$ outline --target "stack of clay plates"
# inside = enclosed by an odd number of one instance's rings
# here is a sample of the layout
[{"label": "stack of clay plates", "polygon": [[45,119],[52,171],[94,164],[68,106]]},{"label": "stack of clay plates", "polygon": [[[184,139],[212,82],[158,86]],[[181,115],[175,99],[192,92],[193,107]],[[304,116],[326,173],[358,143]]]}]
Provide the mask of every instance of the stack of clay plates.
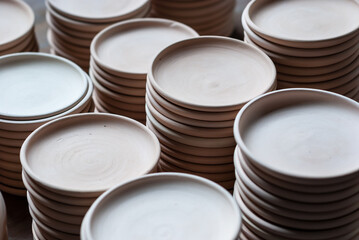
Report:
[{"label": "stack of clay plates", "polygon": [[228,190],[233,189],[235,179],[233,161],[233,153],[235,146],[233,135],[233,122],[238,112],[244,104],[255,97],[274,89],[276,84],[275,78],[276,74],[274,65],[267,56],[255,48],[238,40],[224,37],[215,37],[199,37],[186,40],[173,44],[159,53],[155,58],[148,74],[146,107],[147,117],[147,125],[158,137],[162,146],[161,159],[159,165],[159,170],[167,172],[180,172],[189,173],[204,177],[216,182]]},{"label": "stack of clay plates", "polygon": [[264,0],[254,0],[247,6],[242,16],[242,22],[245,32],[245,41],[263,50],[275,63],[278,73],[278,88],[315,88],[335,92],[354,99],[359,90],[359,2],[354,0],[345,0],[341,1],[331,0],[324,1],[316,0],[268,1]]},{"label": "stack of clay plates", "polygon": [[47,13],[46,18],[49,25],[48,38],[51,48],[51,52],[57,55],[65,57],[75,62],[85,70],[88,71],[89,65],[91,41],[97,33],[108,26],[117,22],[129,19],[146,17],[150,10],[150,2],[147,0],[133,0],[129,1],[121,0],[111,0],[99,1],[95,0],[87,1],[57,0],[47,0]]},{"label": "stack of clay plates", "polygon": [[35,17],[32,9],[24,2],[20,0],[9,0],[7,1],[0,1],[0,20],[1,24],[0,29],[0,56],[13,53],[20,52],[38,52],[38,47],[35,35],[34,28]]},{"label": "stack of clay plates", "polygon": [[234,29],[234,10],[236,2],[235,0],[209,0],[205,1],[193,0],[187,1],[169,0],[152,0],[152,7],[151,16],[156,17],[166,18],[181,22],[192,27],[201,35],[213,35],[230,36]]},{"label": "stack of clay plates", "polygon": [[47,122],[56,118],[70,114],[90,111],[92,107],[92,102],[91,97],[93,89],[92,83],[88,76],[76,65],[66,59],[48,54],[32,53],[18,53],[0,57],[0,90],[1,88],[0,100],[0,190],[17,195],[25,195],[26,192],[21,179],[21,166],[19,158],[20,147],[27,136],[38,127]]},{"label": "stack of clay plates", "polygon": [[1,191],[0,192],[0,240],[6,240],[8,239],[7,230],[7,223],[6,206],[4,200],[2,196]]},{"label": "stack of clay plates", "polygon": [[21,149],[21,163],[23,167],[23,179],[27,190],[30,213],[33,219],[33,230],[40,239],[42,235],[47,239],[80,239],[80,226],[85,213],[98,196],[111,187],[151,172],[155,172],[160,153],[160,146],[156,136],[143,125],[129,118],[110,114],[89,113],[85,114],[78,114],[61,118],[50,122],[40,127],[27,138]]},{"label": "stack of clay plates", "polygon": [[234,155],[237,181],[235,186],[234,195],[241,209],[243,216],[243,225],[242,232],[249,239],[294,239],[298,240],[317,239],[359,239],[359,187],[359,152],[357,144],[359,140],[359,104],[349,98],[333,93],[321,90],[307,89],[286,89],[264,95],[252,101],[242,108],[235,121],[234,134],[238,147]]},{"label": "stack of clay plates", "polygon": [[161,174],[152,174],[120,185],[106,192],[98,198],[88,211],[81,227],[81,240],[88,240],[93,239],[100,240],[133,239],[186,239],[190,240],[211,239],[231,240],[238,239],[241,219],[238,207],[230,194],[216,184],[203,178],[187,174],[173,173]]},{"label": "stack of clay plates", "polygon": [[144,123],[146,118],[145,107],[146,79],[148,69],[154,56],[163,49],[169,45],[178,41],[189,38],[199,36],[194,30],[183,24],[171,20],[147,18],[126,21],[116,24],[102,31],[95,37],[91,46],[91,60],[90,74],[95,86],[94,99],[97,111],[102,112],[107,112],[126,116]]}]

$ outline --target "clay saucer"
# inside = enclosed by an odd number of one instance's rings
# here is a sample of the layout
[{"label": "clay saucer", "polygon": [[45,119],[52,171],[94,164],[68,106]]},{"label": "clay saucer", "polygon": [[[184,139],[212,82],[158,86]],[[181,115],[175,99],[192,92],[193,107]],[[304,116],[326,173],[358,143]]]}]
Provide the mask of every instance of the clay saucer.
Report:
[{"label": "clay saucer", "polygon": [[[49,117],[41,119],[33,120],[24,120],[20,121],[16,120],[12,120],[0,119],[0,129],[11,131],[32,131],[43,124],[47,122],[63,116],[68,116],[66,115],[84,112],[88,112],[90,106],[92,93],[93,89],[93,85],[90,79],[86,76],[88,86],[86,94],[81,101],[71,108],[66,111],[56,115]],[[0,145],[0,151],[2,151],[19,154],[19,150],[15,148],[10,148]]]},{"label": "clay saucer", "polygon": [[[7,89],[0,100],[9,103],[0,108],[0,115],[2,119],[17,120],[35,120],[53,116],[66,111],[80,102],[85,95],[88,88],[88,83],[85,75],[80,68],[73,63],[65,59],[47,54],[33,53],[18,53],[0,57],[0,73],[1,77],[0,86],[3,89]],[[35,75],[36,79],[25,77]],[[47,102],[42,100],[47,98]]]},{"label": "clay saucer", "polygon": [[249,28],[245,19],[245,15],[247,14],[248,9],[247,7],[242,15],[242,24],[245,31],[245,36],[257,45],[267,50],[285,55],[297,57],[315,57],[326,56],[338,53],[348,49],[348,48],[353,47],[357,43],[359,38],[359,34],[355,34],[349,39],[343,43],[332,46],[320,48],[299,48],[284,46],[277,43],[272,42],[265,39],[255,33]]},{"label": "clay saucer", "polygon": [[[325,91],[310,89],[286,89],[263,95],[252,101],[239,111],[234,126],[234,136],[245,158],[263,171],[278,178],[288,181],[302,184],[309,183],[313,185],[319,185],[337,183],[356,179],[359,167],[354,159],[357,153],[355,146],[351,144],[356,137],[355,131],[359,131],[352,123],[359,120],[359,109],[357,103],[343,96]],[[274,156],[270,149],[277,149],[276,143],[283,151]],[[293,120],[300,123],[288,131],[283,129],[292,126]],[[253,148],[252,143],[264,146],[264,148]],[[266,109],[266,114],[257,114],[260,109]],[[322,151],[325,149],[336,149],[339,151]],[[265,130],[261,127],[264,121],[266,126]],[[264,134],[253,136],[253,132]],[[311,132],[310,135],[300,133],[304,132]],[[342,127],[338,128],[338,120]],[[292,113],[292,117],[285,117]],[[268,140],[269,145],[263,142]],[[257,111],[252,111],[254,106]],[[247,119],[253,119],[252,123]],[[342,143],[339,147],[338,141]],[[308,152],[312,153],[306,156]]]},{"label": "clay saucer", "polygon": [[[256,0],[247,5],[244,17],[248,25],[253,32],[268,40],[285,46],[307,48],[315,48],[328,47],[342,43],[351,38],[358,33],[359,11],[359,4],[355,1],[340,1],[340,4],[335,0],[323,2],[321,1],[304,1],[298,0],[294,1],[274,2],[269,2],[261,0]],[[295,8],[297,14],[292,14]],[[324,22],[327,27],[322,27]]]},{"label": "clay saucer", "polygon": [[33,30],[35,19],[34,13],[30,7],[25,2],[16,0],[14,1],[2,1],[0,4],[0,20],[4,23],[0,29],[0,51],[3,51],[13,47],[25,40],[28,36]]},{"label": "clay saucer", "polygon": [[[240,217],[238,207],[229,193],[214,183],[202,178],[185,174],[174,173],[166,174],[162,173],[147,176],[132,181],[113,189],[100,197],[92,206],[86,215],[82,227],[81,232],[88,240],[95,239],[116,239],[121,238],[130,239],[142,232],[144,227],[149,227],[149,221],[152,229],[162,226],[165,220],[166,226],[170,225],[171,232],[181,239],[204,239],[208,238],[223,239],[237,239],[240,229]],[[133,204],[137,205],[136,212],[131,211],[131,218],[142,219],[139,223],[137,219],[135,225],[126,221],[129,225],[137,227],[134,231],[116,231],[118,235],[113,236],[114,222],[119,222],[125,216],[124,211],[128,211]],[[183,230],[187,224],[199,226],[195,232],[189,233]],[[125,189],[131,189],[131,198]],[[196,214],[193,214],[193,203],[196,207]],[[151,221],[144,220],[150,215]],[[112,238],[106,234],[111,232]],[[152,236],[157,236],[157,232],[154,232]],[[126,224],[122,227],[129,229]],[[138,204],[139,199],[143,204]],[[214,226],[211,219],[216,223]],[[122,215],[117,213],[122,211]],[[153,218],[154,214],[158,217]]]},{"label": "clay saucer", "polygon": [[[270,59],[256,48],[237,40],[221,37],[199,37],[178,42],[163,50],[156,56],[151,66],[148,76],[148,80],[156,91],[164,98],[171,102],[186,108],[202,111],[218,112],[238,110],[244,104],[251,99],[270,90],[275,82],[276,74],[274,65]],[[255,71],[252,66],[256,66]],[[202,59],[206,59],[205,63]],[[199,69],[206,69],[205,71]]]},{"label": "clay saucer", "polygon": [[[169,20],[161,19],[148,18],[142,19],[129,20],[118,23],[100,32],[93,40],[91,47],[91,55],[95,63],[107,72],[120,77],[138,79],[146,79],[148,69],[153,57],[164,48],[171,44],[180,40],[198,36],[194,30],[183,24]],[[117,52],[118,54],[113,55],[112,52]],[[161,37],[166,34],[166,38]]]},{"label": "clay saucer", "polygon": [[[89,113],[68,116],[43,125],[32,133],[24,142],[20,155],[21,162],[24,170],[33,180],[40,183],[43,187],[60,194],[69,196],[96,197],[116,183],[149,173],[157,164],[160,152],[159,142],[153,133],[141,124],[128,118],[109,114],[101,114]],[[49,164],[49,159],[61,163],[61,168],[54,168],[55,164]],[[77,154],[69,156],[68,152],[79,152]],[[46,141],[39,140],[46,135]],[[141,144],[141,151],[138,151],[138,144]],[[52,151],[43,151],[51,148],[55,149]],[[101,162],[97,161],[101,154]],[[96,148],[96,153],[91,150]],[[56,157],[51,157],[52,153]]]}]

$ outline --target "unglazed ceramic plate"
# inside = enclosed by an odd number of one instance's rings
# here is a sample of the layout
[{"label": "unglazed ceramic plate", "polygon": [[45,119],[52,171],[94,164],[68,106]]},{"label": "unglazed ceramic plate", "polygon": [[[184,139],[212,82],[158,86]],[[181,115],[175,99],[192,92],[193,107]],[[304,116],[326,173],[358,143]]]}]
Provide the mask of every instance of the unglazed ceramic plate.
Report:
[{"label": "unglazed ceramic plate", "polygon": [[[318,90],[306,89],[288,89],[266,94],[254,100],[241,109],[235,121],[234,132],[235,138],[245,157],[252,163],[267,173],[290,181],[299,183],[312,182],[325,184],[336,183],[356,177],[359,171],[359,164],[357,160],[359,152],[355,144],[359,138],[359,128],[356,123],[359,119],[359,105],[354,101],[336,94]],[[262,109],[267,109],[264,113]]]},{"label": "unglazed ceramic plate", "polygon": [[[183,24],[171,20],[146,18],[142,19],[130,20],[116,24],[102,31],[95,37],[91,46],[91,54],[97,65],[112,74],[127,78],[141,79],[145,79],[149,67],[154,56],[163,49],[173,43],[184,39],[199,36],[194,30]],[[113,54],[115,52],[118,54]]]},{"label": "unglazed ceramic plate", "polygon": [[[113,189],[100,197],[89,210],[85,218],[81,231],[87,240],[96,239],[132,239],[136,238],[147,239],[159,238],[170,239],[237,239],[240,227],[240,217],[238,207],[229,193],[214,183],[202,178],[185,174],[171,173],[173,174],[155,174],[140,178]],[[195,231],[187,230],[195,226]]]},{"label": "unglazed ceramic plate", "polygon": [[354,35],[358,33],[359,25],[359,5],[357,1],[353,0],[345,0],[341,1],[331,0],[328,1],[314,0],[275,1],[257,0],[252,2],[247,6],[248,12],[245,12],[245,19],[251,29],[257,34],[271,41],[284,45],[294,47],[315,48],[332,46],[343,42],[349,39]]},{"label": "unglazed ceramic plate", "polygon": [[84,22],[101,23],[106,22],[113,22],[123,20],[137,14],[139,12],[149,4],[149,0],[133,0],[129,2],[124,0],[120,1],[116,0],[107,0],[99,2],[95,0],[88,1],[84,0],[82,1],[60,0],[48,0],[49,4],[57,11],[63,15],[69,18]]},{"label": "unglazed ceramic plate", "polygon": [[270,90],[275,83],[276,73],[274,65],[270,59],[260,51],[254,47],[240,41],[228,38],[208,36],[210,37],[199,37],[181,41],[174,44],[160,52],[155,58],[151,66],[148,78],[155,90],[161,95],[169,101],[183,107],[204,111],[226,111],[237,110],[247,102],[253,98]]},{"label": "unglazed ceramic plate", "polygon": [[116,184],[151,172],[155,167],[159,158],[160,150],[159,142],[153,133],[141,124],[131,119],[110,114],[87,113],[65,117],[44,125],[32,133],[24,143],[20,155],[23,167],[27,174],[35,181],[40,183],[49,190],[62,194],[72,196],[96,196]]},{"label": "unglazed ceramic plate", "polygon": [[[91,98],[93,89],[93,85],[89,77],[85,75],[87,80],[88,87],[84,97],[74,106],[66,111],[50,117],[34,120],[21,120],[23,121],[16,120],[12,120],[0,119],[0,129],[11,131],[33,131],[40,126],[45,123],[60,117],[66,116],[70,114],[81,113],[89,111],[91,102],[92,102]],[[18,151],[13,151],[8,149],[4,149],[0,144],[0,151],[11,152],[18,153]]]},{"label": "unglazed ceramic plate", "polygon": [[0,21],[4,24],[1,24],[0,29],[0,50],[5,50],[14,46],[18,43],[25,39],[28,33],[33,30],[35,18],[34,14],[32,10],[25,2],[17,0],[11,1],[0,1]]},{"label": "unglazed ceramic plate", "polygon": [[53,116],[69,109],[79,102],[85,96],[88,86],[86,76],[80,68],[71,62],[65,59],[46,54],[34,53],[18,53],[11,55],[0,57],[0,89],[4,90],[0,97],[0,102],[5,103],[0,105],[0,114],[1,118],[17,120],[34,120]]}]

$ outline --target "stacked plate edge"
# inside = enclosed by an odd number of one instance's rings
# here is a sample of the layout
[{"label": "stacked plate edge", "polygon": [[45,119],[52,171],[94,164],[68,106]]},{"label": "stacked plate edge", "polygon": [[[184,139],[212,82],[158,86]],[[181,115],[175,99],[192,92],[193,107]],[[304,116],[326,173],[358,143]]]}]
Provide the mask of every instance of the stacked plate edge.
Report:
[{"label": "stacked plate edge", "polygon": [[215,0],[199,1],[195,0],[187,1],[177,1],[155,0],[151,0],[152,5],[151,16],[170,19],[183,23],[190,26],[194,29],[201,35],[209,35],[230,36],[234,29],[234,12],[236,1],[234,0]]},{"label": "stacked plate edge", "polygon": [[275,89],[276,85],[276,75],[274,65],[267,56],[255,48],[241,41],[228,38],[210,36],[212,37],[200,37],[184,40],[173,44],[163,50],[155,57],[147,77],[147,91],[146,100],[147,126],[156,134],[161,144],[161,159],[159,163],[159,171],[166,172],[180,172],[192,174],[204,177],[216,182],[229,191],[233,189],[235,179],[233,161],[233,152],[236,145],[233,136],[233,121],[238,112],[245,103],[255,97]]},{"label": "stacked plate edge", "polygon": [[35,19],[34,13],[28,4],[23,1],[19,0],[11,0],[7,1],[0,1],[0,22],[3,24],[0,28],[0,56],[20,52],[38,52],[38,46],[34,31]]},{"label": "stacked plate edge", "polygon": [[98,196],[108,189],[116,185],[156,171],[160,150],[158,141],[154,134],[141,124],[128,118],[110,114],[88,113],[68,116],[50,122],[35,130],[26,140],[21,149],[21,163],[23,168],[22,177],[27,190],[27,197],[30,213],[33,219],[33,231],[38,239],[80,239],[80,227],[84,216],[88,209]]},{"label": "stacked plate edge", "polygon": [[357,187],[359,167],[357,159],[359,154],[356,145],[359,129],[356,123],[359,119],[359,106],[357,102],[337,94],[321,90],[309,89],[285,89],[266,94],[253,100],[243,107],[236,118],[234,129],[235,138],[238,145],[234,155],[234,162],[236,170],[236,181],[234,196],[240,207],[243,217],[242,234],[250,239],[358,239],[359,207],[358,203],[359,191]]},{"label": "stacked plate edge", "polygon": [[90,54],[90,48],[91,42],[97,33],[112,24],[129,19],[146,17],[150,9],[150,2],[147,0],[123,1],[125,0],[118,1],[114,0],[108,1],[97,1],[93,0],[84,2],[80,1],[62,0],[46,0],[46,4],[47,10],[46,17],[49,28],[47,35],[51,48],[51,53],[70,59],[76,63],[87,72],[89,68]]},{"label": "stacked plate edge", "polygon": [[148,69],[154,56],[164,48],[173,43],[181,40],[199,36],[194,30],[184,24],[170,20],[162,19],[147,18],[143,19],[128,20],[110,26],[99,33],[94,39],[91,46],[91,52],[90,75],[95,87],[93,98],[98,112],[105,112],[117,114],[132,118],[140,122],[145,123],[146,116],[145,109],[146,79]]},{"label": "stacked plate edge", "polygon": [[254,0],[248,4],[242,15],[242,23],[245,34],[245,41],[265,52],[275,63],[278,73],[278,88],[312,88],[330,91],[358,100],[359,92],[359,3],[353,0],[337,1],[332,0],[324,1],[317,0],[313,1],[306,0],[280,1]]},{"label": "stacked plate edge", "polygon": [[21,173],[22,169],[19,157],[20,149],[25,139],[30,133],[43,124],[54,119],[71,114],[91,111],[93,107],[91,96],[93,89],[92,83],[88,76],[75,64],[63,58],[48,54],[38,53],[16,53],[0,57],[0,88],[4,90],[0,97],[0,118],[0,189],[4,192],[17,195],[25,196],[26,192],[22,182]]}]

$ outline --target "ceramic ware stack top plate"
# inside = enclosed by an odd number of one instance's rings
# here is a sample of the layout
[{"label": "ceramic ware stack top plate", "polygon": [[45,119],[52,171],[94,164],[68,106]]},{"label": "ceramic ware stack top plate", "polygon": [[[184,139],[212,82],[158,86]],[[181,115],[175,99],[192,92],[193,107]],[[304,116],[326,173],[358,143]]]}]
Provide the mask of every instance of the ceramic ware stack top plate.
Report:
[{"label": "ceramic ware stack top plate", "polygon": [[25,189],[21,180],[21,165],[19,159],[20,147],[27,136],[38,127],[47,122],[59,117],[75,113],[88,112],[93,108],[91,96],[93,89],[93,85],[87,74],[82,71],[77,65],[66,59],[48,54],[36,53],[17,53],[0,57],[0,89],[3,89],[0,98],[0,141],[0,188],[2,191],[18,195],[25,195]]},{"label": "ceramic ware stack top plate", "polygon": [[245,41],[263,50],[275,63],[278,73],[278,88],[312,88],[330,91],[355,99],[358,92],[359,72],[359,1],[351,0],[337,1],[333,0],[325,1],[317,0],[313,1],[307,0],[279,1],[256,0],[248,4],[242,16],[242,23],[245,33]]},{"label": "ceramic ware stack top plate", "polygon": [[145,176],[115,187],[101,195],[91,207],[86,215],[81,228],[81,239],[87,240],[94,239],[104,239],[108,240],[117,239],[216,239],[230,240],[238,238],[241,219],[238,207],[230,194],[216,184],[203,178],[187,174],[173,173],[162,173]]},{"label": "ceramic ware stack top plate", "polygon": [[164,48],[178,41],[198,36],[198,34],[191,28],[183,24],[171,20],[147,18],[145,19],[140,19],[124,21],[111,26],[100,32],[94,39],[91,46],[91,59],[90,75],[95,85],[94,101],[95,101],[97,110],[101,112],[108,112],[130,117],[144,123],[146,118],[145,107],[146,79],[148,69],[154,56]]},{"label": "ceramic ware stack top plate", "polygon": [[152,7],[151,16],[156,17],[166,18],[181,22],[192,27],[201,35],[211,35],[230,36],[234,29],[234,18],[233,14],[236,2],[235,0],[220,0],[200,1],[196,0],[186,1],[176,1],[156,0],[152,0]]},{"label": "ceramic ware stack top plate", "polygon": [[1,191],[0,192],[0,239],[2,240],[6,240],[8,239],[7,230],[7,221],[6,206],[4,200],[2,196]]},{"label": "ceramic ware stack top plate", "polygon": [[23,168],[23,178],[28,194],[30,212],[41,233],[59,239],[79,239],[80,226],[82,218],[95,199],[102,193],[115,185],[155,171],[160,153],[160,146],[156,136],[143,125],[129,118],[110,114],[89,113],[69,116],[58,119],[48,123],[35,130],[25,141],[21,149],[20,157]]},{"label": "ceramic ware stack top plate", "polygon": [[147,16],[150,10],[150,3],[148,0],[120,1],[114,0],[98,1],[94,0],[88,1],[54,0],[46,0],[47,12],[46,17],[49,28],[47,35],[51,48],[51,53],[65,57],[75,62],[87,72],[89,68],[90,52],[90,48],[91,42],[97,33],[112,24],[129,19],[140,18]]},{"label": "ceramic ware stack top plate", "polygon": [[38,46],[37,41],[35,36],[34,27],[35,18],[33,10],[24,2],[20,0],[11,0],[7,1],[0,1],[0,21],[3,23],[0,27],[0,56],[18,52],[38,52]]},{"label": "ceramic ware stack top plate", "polygon": [[359,104],[346,97],[326,91],[310,89],[286,89],[266,94],[253,100],[243,107],[236,118],[234,126],[234,134],[238,146],[234,155],[234,160],[237,180],[234,193],[244,216],[244,224],[248,231],[258,237],[268,239],[357,239],[359,235],[358,225],[359,221],[359,190],[357,186],[359,179],[359,165],[358,161],[359,153],[356,143],[359,135],[359,128],[356,123],[359,119]]},{"label": "ceramic ware stack top plate", "polygon": [[199,37],[181,41],[166,48],[156,56],[151,66],[147,81],[147,94],[146,98],[147,126],[157,134],[162,146],[161,160],[158,168],[162,171],[191,173],[211,179],[229,190],[233,188],[235,178],[232,159],[235,142],[233,136],[233,121],[239,110],[246,102],[262,94],[275,89],[275,82],[276,73],[274,65],[268,57],[260,51],[249,45],[240,41],[224,37],[215,37]]}]

